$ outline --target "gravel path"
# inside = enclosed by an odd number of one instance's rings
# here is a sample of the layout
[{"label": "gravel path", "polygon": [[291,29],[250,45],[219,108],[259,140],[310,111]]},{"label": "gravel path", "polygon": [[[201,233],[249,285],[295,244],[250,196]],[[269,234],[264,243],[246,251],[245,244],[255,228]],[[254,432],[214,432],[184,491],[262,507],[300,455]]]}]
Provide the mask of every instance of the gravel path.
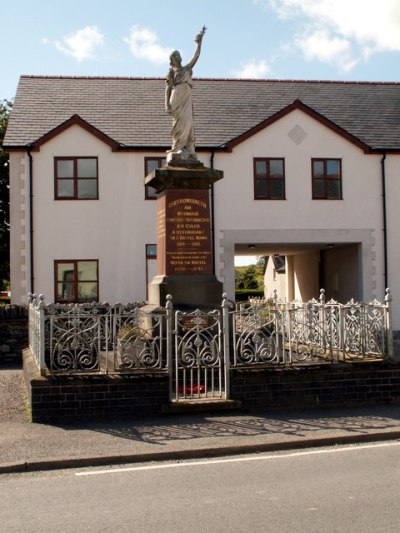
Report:
[{"label": "gravel path", "polygon": [[26,407],[26,394],[24,388],[22,370],[10,365],[10,366],[0,365],[0,423],[12,420],[18,422],[24,422],[28,423]]}]

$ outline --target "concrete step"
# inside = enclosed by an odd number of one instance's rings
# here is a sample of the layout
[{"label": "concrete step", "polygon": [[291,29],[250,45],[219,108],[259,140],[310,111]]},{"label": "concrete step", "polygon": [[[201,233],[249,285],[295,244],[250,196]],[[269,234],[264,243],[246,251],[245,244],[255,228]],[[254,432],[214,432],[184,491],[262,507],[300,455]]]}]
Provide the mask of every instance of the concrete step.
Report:
[{"label": "concrete step", "polygon": [[191,399],[173,400],[167,405],[162,406],[161,412],[164,414],[188,413],[209,412],[219,412],[236,410],[240,410],[242,407],[242,402],[238,400],[210,399],[197,398],[195,399]]}]

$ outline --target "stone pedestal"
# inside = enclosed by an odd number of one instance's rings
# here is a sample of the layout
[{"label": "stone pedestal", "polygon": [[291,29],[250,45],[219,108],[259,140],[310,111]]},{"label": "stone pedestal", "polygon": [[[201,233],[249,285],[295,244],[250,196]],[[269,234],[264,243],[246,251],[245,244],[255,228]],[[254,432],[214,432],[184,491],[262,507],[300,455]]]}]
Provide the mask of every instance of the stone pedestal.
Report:
[{"label": "stone pedestal", "polygon": [[222,171],[208,168],[199,163],[184,166],[174,165],[172,160],[169,165],[155,170],[145,178],[145,184],[155,188],[157,193],[157,274],[149,286],[149,304],[164,306],[167,294],[172,294],[174,307],[182,309],[210,309],[221,306],[223,288],[222,283],[217,280],[213,271],[213,255],[210,220],[211,220],[209,193],[209,186],[223,177]]}]

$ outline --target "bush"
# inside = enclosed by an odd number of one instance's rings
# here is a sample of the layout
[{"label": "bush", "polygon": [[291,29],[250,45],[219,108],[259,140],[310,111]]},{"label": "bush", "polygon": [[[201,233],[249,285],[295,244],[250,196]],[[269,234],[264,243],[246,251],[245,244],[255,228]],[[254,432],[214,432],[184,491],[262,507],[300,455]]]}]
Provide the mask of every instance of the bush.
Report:
[{"label": "bush", "polygon": [[235,292],[235,300],[238,301],[247,301],[249,298],[254,297],[259,297],[263,298],[264,296],[264,292],[263,290],[255,289],[237,289]]}]

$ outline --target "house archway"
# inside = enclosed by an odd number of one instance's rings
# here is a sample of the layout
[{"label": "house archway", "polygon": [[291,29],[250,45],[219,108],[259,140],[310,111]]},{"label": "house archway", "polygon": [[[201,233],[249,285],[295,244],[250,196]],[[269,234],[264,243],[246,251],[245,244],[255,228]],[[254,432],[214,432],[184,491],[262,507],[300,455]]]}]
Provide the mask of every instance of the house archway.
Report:
[{"label": "house archway", "polygon": [[[225,290],[232,298],[234,294],[234,257],[240,255],[273,256],[285,256],[285,262],[284,276],[285,276],[284,290],[278,291],[278,295],[291,301],[296,299],[304,301],[317,297],[321,288],[325,289],[327,298],[345,302],[353,298],[359,301],[373,299],[376,295],[376,261],[373,247],[375,242],[369,230],[239,230],[237,231],[225,231],[221,240],[221,259],[224,266],[221,272],[224,279]],[[266,296],[270,296],[270,286],[267,279]]]}]

